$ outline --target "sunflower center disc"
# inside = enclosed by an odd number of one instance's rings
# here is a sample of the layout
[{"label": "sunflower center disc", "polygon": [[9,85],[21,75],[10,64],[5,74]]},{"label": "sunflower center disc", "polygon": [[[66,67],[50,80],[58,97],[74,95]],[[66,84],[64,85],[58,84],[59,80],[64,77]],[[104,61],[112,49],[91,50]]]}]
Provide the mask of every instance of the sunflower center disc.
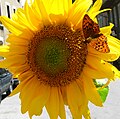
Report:
[{"label": "sunflower center disc", "polygon": [[55,37],[48,37],[43,39],[45,40],[38,44],[40,45],[37,46],[36,55],[36,63],[38,64],[39,68],[45,72],[46,72],[46,74],[53,76],[55,76],[59,74],[61,72],[65,71],[67,68],[67,61],[70,55],[70,51],[68,50],[63,42],[60,42],[59,38]]},{"label": "sunflower center disc", "polygon": [[31,39],[28,48],[28,53],[27,55],[28,63],[31,69],[35,74],[38,78],[38,80],[46,85],[55,86],[64,86],[69,84],[79,78],[83,69],[86,60],[87,50],[87,45],[84,38],[81,30],[74,30],[71,28],[65,25],[58,25],[54,26],[50,25],[52,26],[46,26],[41,30],[35,33],[34,37]]}]

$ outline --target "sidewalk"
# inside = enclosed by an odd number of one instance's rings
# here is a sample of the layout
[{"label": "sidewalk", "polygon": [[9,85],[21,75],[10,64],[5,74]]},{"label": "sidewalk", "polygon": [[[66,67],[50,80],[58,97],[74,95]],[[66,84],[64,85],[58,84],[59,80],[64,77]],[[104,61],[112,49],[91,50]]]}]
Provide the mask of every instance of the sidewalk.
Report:
[{"label": "sidewalk", "polygon": [[[19,94],[16,95],[11,97],[8,97],[1,102],[0,107],[0,119],[29,119],[28,113],[24,114],[21,114],[20,107],[21,109],[20,105]],[[33,116],[33,119],[49,119],[47,114],[46,113],[44,109],[44,113],[40,116],[39,117],[37,116]]]},{"label": "sidewalk", "polygon": [[12,97],[8,97],[1,102],[0,107],[0,119],[29,119],[27,115],[22,115],[20,112],[20,102],[18,98],[18,95],[16,95]]},{"label": "sidewalk", "polygon": [[120,80],[115,80],[117,81],[111,82],[110,86],[110,90],[106,101],[104,104],[104,107],[100,108],[101,107],[97,107],[92,104],[90,104],[91,114],[92,119],[120,119]]},{"label": "sidewalk", "polygon": [[[103,108],[101,108],[97,107],[92,104],[90,104],[91,114],[92,119],[120,119],[120,80],[118,80],[116,81],[111,83],[110,86],[110,92],[107,99],[106,103],[105,103]],[[0,119],[29,119],[28,114],[21,114],[20,109],[20,103],[19,96],[18,94],[12,97],[8,97],[2,101],[2,103],[0,105]],[[43,116],[37,117],[34,116],[33,119],[49,119],[45,111],[45,109],[42,115]],[[69,115],[68,114],[67,119],[71,119]]]}]

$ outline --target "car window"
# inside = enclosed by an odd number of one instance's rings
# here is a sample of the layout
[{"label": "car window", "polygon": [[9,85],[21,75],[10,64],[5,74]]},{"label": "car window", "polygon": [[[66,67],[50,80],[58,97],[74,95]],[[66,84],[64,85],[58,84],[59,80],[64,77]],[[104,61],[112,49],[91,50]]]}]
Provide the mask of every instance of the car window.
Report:
[{"label": "car window", "polygon": [[7,74],[7,70],[3,68],[0,68],[0,78],[2,78],[6,76]]}]

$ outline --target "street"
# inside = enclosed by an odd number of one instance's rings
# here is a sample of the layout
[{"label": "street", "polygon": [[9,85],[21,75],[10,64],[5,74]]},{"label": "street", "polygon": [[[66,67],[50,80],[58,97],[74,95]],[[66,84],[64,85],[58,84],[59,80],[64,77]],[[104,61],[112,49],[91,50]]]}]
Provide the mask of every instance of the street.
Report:
[{"label": "street", "polygon": [[[89,106],[91,110],[91,115],[92,119],[120,119],[120,80],[116,80],[115,82],[111,82],[110,87],[110,92],[107,98],[107,100],[104,104],[104,107],[102,108],[97,107],[92,104],[89,105]],[[18,94],[12,97],[8,97],[3,100],[0,105],[0,119],[29,119],[28,114],[21,114],[20,109],[20,103],[19,96]],[[37,117],[34,116],[33,119],[49,119],[47,114],[44,108],[43,114],[41,116]],[[71,117],[68,111],[67,113],[67,119],[71,119]]]}]

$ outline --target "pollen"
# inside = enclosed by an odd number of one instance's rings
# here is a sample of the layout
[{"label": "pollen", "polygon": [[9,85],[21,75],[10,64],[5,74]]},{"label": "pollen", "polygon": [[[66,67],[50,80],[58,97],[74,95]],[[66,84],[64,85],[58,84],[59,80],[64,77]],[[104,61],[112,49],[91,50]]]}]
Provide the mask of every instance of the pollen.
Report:
[{"label": "pollen", "polygon": [[88,52],[87,49],[87,45],[83,36],[82,31],[83,30],[73,30],[75,29],[69,27],[66,25],[58,25],[54,26],[52,25],[50,26],[46,26],[42,29],[34,34],[34,37],[30,40],[28,48],[27,59],[27,61],[31,69],[37,76],[40,82],[45,84],[46,85],[50,85],[51,87],[55,87],[64,86],[69,84],[79,78],[83,69],[86,60],[86,56]]}]

